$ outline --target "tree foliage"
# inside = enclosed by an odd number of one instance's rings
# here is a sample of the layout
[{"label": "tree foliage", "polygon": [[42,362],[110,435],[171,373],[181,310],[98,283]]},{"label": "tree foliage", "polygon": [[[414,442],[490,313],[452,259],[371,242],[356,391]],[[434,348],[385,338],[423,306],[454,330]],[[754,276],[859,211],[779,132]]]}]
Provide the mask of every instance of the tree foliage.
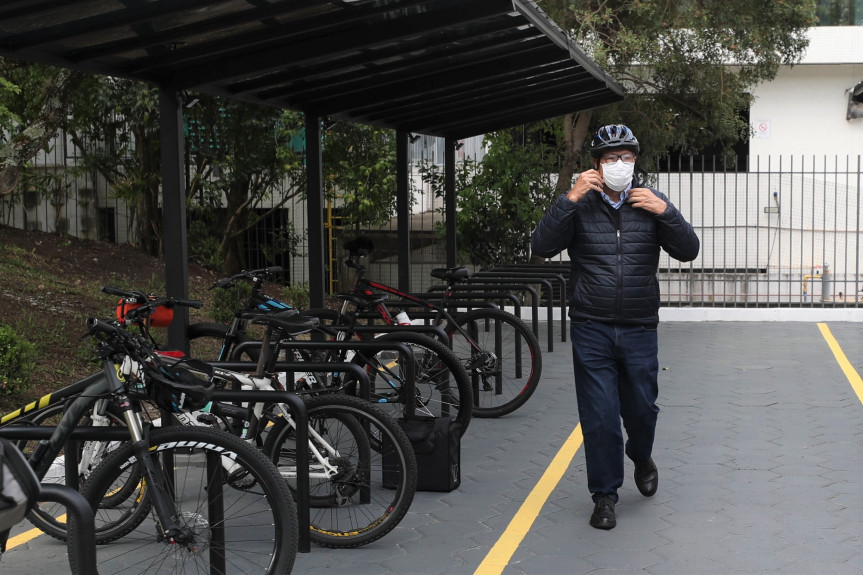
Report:
[{"label": "tree foliage", "polygon": [[[196,254],[211,265],[217,263],[223,273],[232,274],[246,267],[246,234],[304,191],[305,176],[302,149],[297,144],[297,138],[302,130],[302,119],[299,114],[215,97],[196,96],[197,103],[186,112],[186,142],[191,174],[187,187],[187,198],[195,225],[194,236],[198,242],[207,242],[208,238],[217,238],[218,254]],[[264,243],[271,247],[270,260],[275,257],[275,252],[295,252],[302,236],[290,225],[270,229]],[[200,243],[190,251],[208,244]]]},{"label": "tree foliage", "polygon": [[26,64],[14,60],[0,59],[0,196],[12,193],[27,164],[40,150],[47,149],[58,128],[65,121],[72,94],[84,75],[70,70],[58,70],[52,67]]},{"label": "tree foliage", "polygon": [[158,92],[154,86],[128,80],[89,74],[82,80],[75,93],[70,116],[64,124],[65,131],[81,153],[81,170],[98,172],[107,180],[115,196],[124,200],[130,207],[139,247],[150,255],[159,256],[163,253],[163,220],[160,210],[161,174],[161,149]]},{"label": "tree foliage", "polygon": [[396,152],[394,131],[361,124],[335,120],[325,132],[323,138],[323,168],[326,193],[342,207],[344,226],[358,231],[364,228],[384,224],[396,214]]},{"label": "tree foliage", "polygon": [[[542,122],[528,130],[522,129],[505,130],[485,135],[484,144],[490,148],[481,162],[467,161],[459,165],[456,175],[457,205],[457,246],[460,260],[485,268],[526,259],[529,253],[529,234],[554,194],[553,176],[558,166],[559,152],[553,131],[555,122]],[[432,164],[420,165],[420,173],[438,197],[444,195],[444,176],[440,169]],[[443,235],[442,224],[438,232]]]},{"label": "tree foliage", "polygon": [[572,171],[587,166],[585,150],[586,136],[602,124],[622,122],[631,127],[642,144],[642,165],[648,165],[672,148],[686,153],[697,153],[716,146],[728,150],[735,143],[750,136],[750,127],[741,112],[751,106],[753,89],[757,84],[773,79],[781,66],[798,63],[807,44],[806,30],[815,23],[813,0],[781,0],[777,2],[755,3],[744,0],[538,0],[540,4],[589,56],[627,89],[625,100],[593,111],[576,111],[562,120],[567,146],[560,181],[562,186],[571,180]]}]

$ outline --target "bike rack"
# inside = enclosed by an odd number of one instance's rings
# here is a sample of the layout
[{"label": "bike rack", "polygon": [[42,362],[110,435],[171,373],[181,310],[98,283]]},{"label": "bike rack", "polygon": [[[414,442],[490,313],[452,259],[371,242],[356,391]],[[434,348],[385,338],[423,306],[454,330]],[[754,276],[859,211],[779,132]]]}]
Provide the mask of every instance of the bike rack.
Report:
[{"label": "bike rack", "polygon": [[[286,403],[297,422],[297,442],[304,443],[308,441],[308,421],[305,405],[300,397],[293,393],[284,391],[268,391],[252,390],[230,391],[217,390],[213,392],[213,399],[219,401],[270,402]],[[76,471],[78,467],[78,452],[76,440],[102,441],[106,440],[130,441],[129,431],[124,428],[110,428],[106,429],[78,427],[71,430],[70,439],[64,447],[64,456],[66,457],[67,487],[77,490],[78,480]],[[297,473],[297,505],[299,532],[298,537],[298,552],[310,552],[310,539],[309,532],[310,516],[309,503],[308,452],[298,449],[297,458],[298,469],[305,469],[306,473]],[[51,426],[18,426],[12,425],[0,428],[0,437],[11,439],[50,439],[56,428]]]},{"label": "bike rack", "polygon": [[94,511],[80,493],[70,487],[57,484],[41,483],[40,488],[41,493],[37,501],[46,501],[59,503],[67,508],[67,514],[73,518],[77,527],[74,533],[70,532],[78,559],[78,572],[84,574],[91,574],[98,575],[96,565]]},{"label": "bike rack", "polygon": [[[352,329],[359,333],[397,333],[405,331],[425,334],[427,333],[436,338],[442,343],[449,347],[449,339],[443,328],[438,325],[357,325]],[[329,328],[343,331],[347,331],[351,328],[340,326],[326,326]]]},{"label": "bike rack", "polygon": [[[558,273],[551,271],[526,271],[533,268],[512,267],[514,268],[496,268],[490,271],[485,271],[477,272],[471,277],[476,278],[503,278],[511,281],[515,280],[543,284],[548,288],[548,295],[550,301],[554,299],[554,293],[550,282],[558,282],[561,287],[560,309],[561,313],[561,341],[566,343],[566,323],[567,319],[566,312],[566,280],[563,272]],[[549,317],[547,321],[551,322],[553,318]]]},{"label": "bike rack", "polygon": [[[511,291],[524,291],[532,296],[531,311],[531,325],[534,335],[539,336],[539,320],[538,316],[539,302],[538,292],[531,286],[526,284],[504,283],[510,281],[503,278],[466,278],[466,284],[453,286],[454,297],[470,297],[477,290],[491,298],[501,297],[499,290],[512,290],[504,293],[512,295],[508,299],[514,298],[515,315],[520,318],[523,304]],[[553,352],[553,324],[549,322],[548,332],[549,338],[549,352]],[[446,291],[447,285],[433,285],[427,291],[432,292]],[[550,318],[552,314],[553,305],[550,301],[547,305],[547,311]]]}]

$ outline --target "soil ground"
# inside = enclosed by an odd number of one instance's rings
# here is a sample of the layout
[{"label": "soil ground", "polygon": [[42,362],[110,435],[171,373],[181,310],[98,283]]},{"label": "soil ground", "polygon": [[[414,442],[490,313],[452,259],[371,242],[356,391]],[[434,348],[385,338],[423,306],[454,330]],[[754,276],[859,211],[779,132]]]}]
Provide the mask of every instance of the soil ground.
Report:
[{"label": "soil ground", "polygon": [[[21,336],[35,345],[37,352],[36,367],[28,390],[9,395],[0,387],[0,413],[5,413],[47,393],[92,373],[95,369],[87,343],[80,338],[86,333],[85,320],[91,316],[109,318],[114,315],[117,298],[100,293],[100,286],[108,285],[124,289],[164,294],[164,262],[144,253],[133,246],[79,239],[66,235],[21,230],[0,225],[0,325],[10,326]],[[189,298],[204,300],[205,304],[201,310],[190,310],[191,321],[211,321],[207,309],[213,293],[208,289],[221,275],[193,263],[189,264]],[[5,374],[0,374],[0,382],[5,380]]]}]

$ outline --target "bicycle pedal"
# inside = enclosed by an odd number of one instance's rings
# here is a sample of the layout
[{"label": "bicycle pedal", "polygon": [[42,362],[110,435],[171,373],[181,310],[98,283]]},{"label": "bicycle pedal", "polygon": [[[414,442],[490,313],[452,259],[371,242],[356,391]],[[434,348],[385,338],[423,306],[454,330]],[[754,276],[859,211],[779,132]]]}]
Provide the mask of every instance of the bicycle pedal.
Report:
[{"label": "bicycle pedal", "polygon": [[198,422],[207,425],[212,425],[217,422],[217,418],[213,414],[209,413],[201,413],[196,418]]}]

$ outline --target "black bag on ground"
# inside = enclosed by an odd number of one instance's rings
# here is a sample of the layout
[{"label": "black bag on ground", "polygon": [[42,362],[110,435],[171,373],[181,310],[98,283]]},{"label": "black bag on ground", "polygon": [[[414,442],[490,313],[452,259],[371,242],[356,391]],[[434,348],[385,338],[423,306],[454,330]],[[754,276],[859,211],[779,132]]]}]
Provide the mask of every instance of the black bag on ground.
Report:
[{"label": "black bag on ground", "polygon": [[29,510],[35,505],[41,491],[39,480],[22,453],[8,440],[0,438],[0,553],[4,552],[9,533],[12,527],[23,520]]},{"label": "black bag on ground", "polygon": [[[449,492],[460,486],[460,425],[451,417],[413,417],[409,419],[397,419],[412,444],[417,464],[417,490]],[[394,488],[393,478],[388,478],[386,473],[387,451],[384,455],[384,487]]]}]

